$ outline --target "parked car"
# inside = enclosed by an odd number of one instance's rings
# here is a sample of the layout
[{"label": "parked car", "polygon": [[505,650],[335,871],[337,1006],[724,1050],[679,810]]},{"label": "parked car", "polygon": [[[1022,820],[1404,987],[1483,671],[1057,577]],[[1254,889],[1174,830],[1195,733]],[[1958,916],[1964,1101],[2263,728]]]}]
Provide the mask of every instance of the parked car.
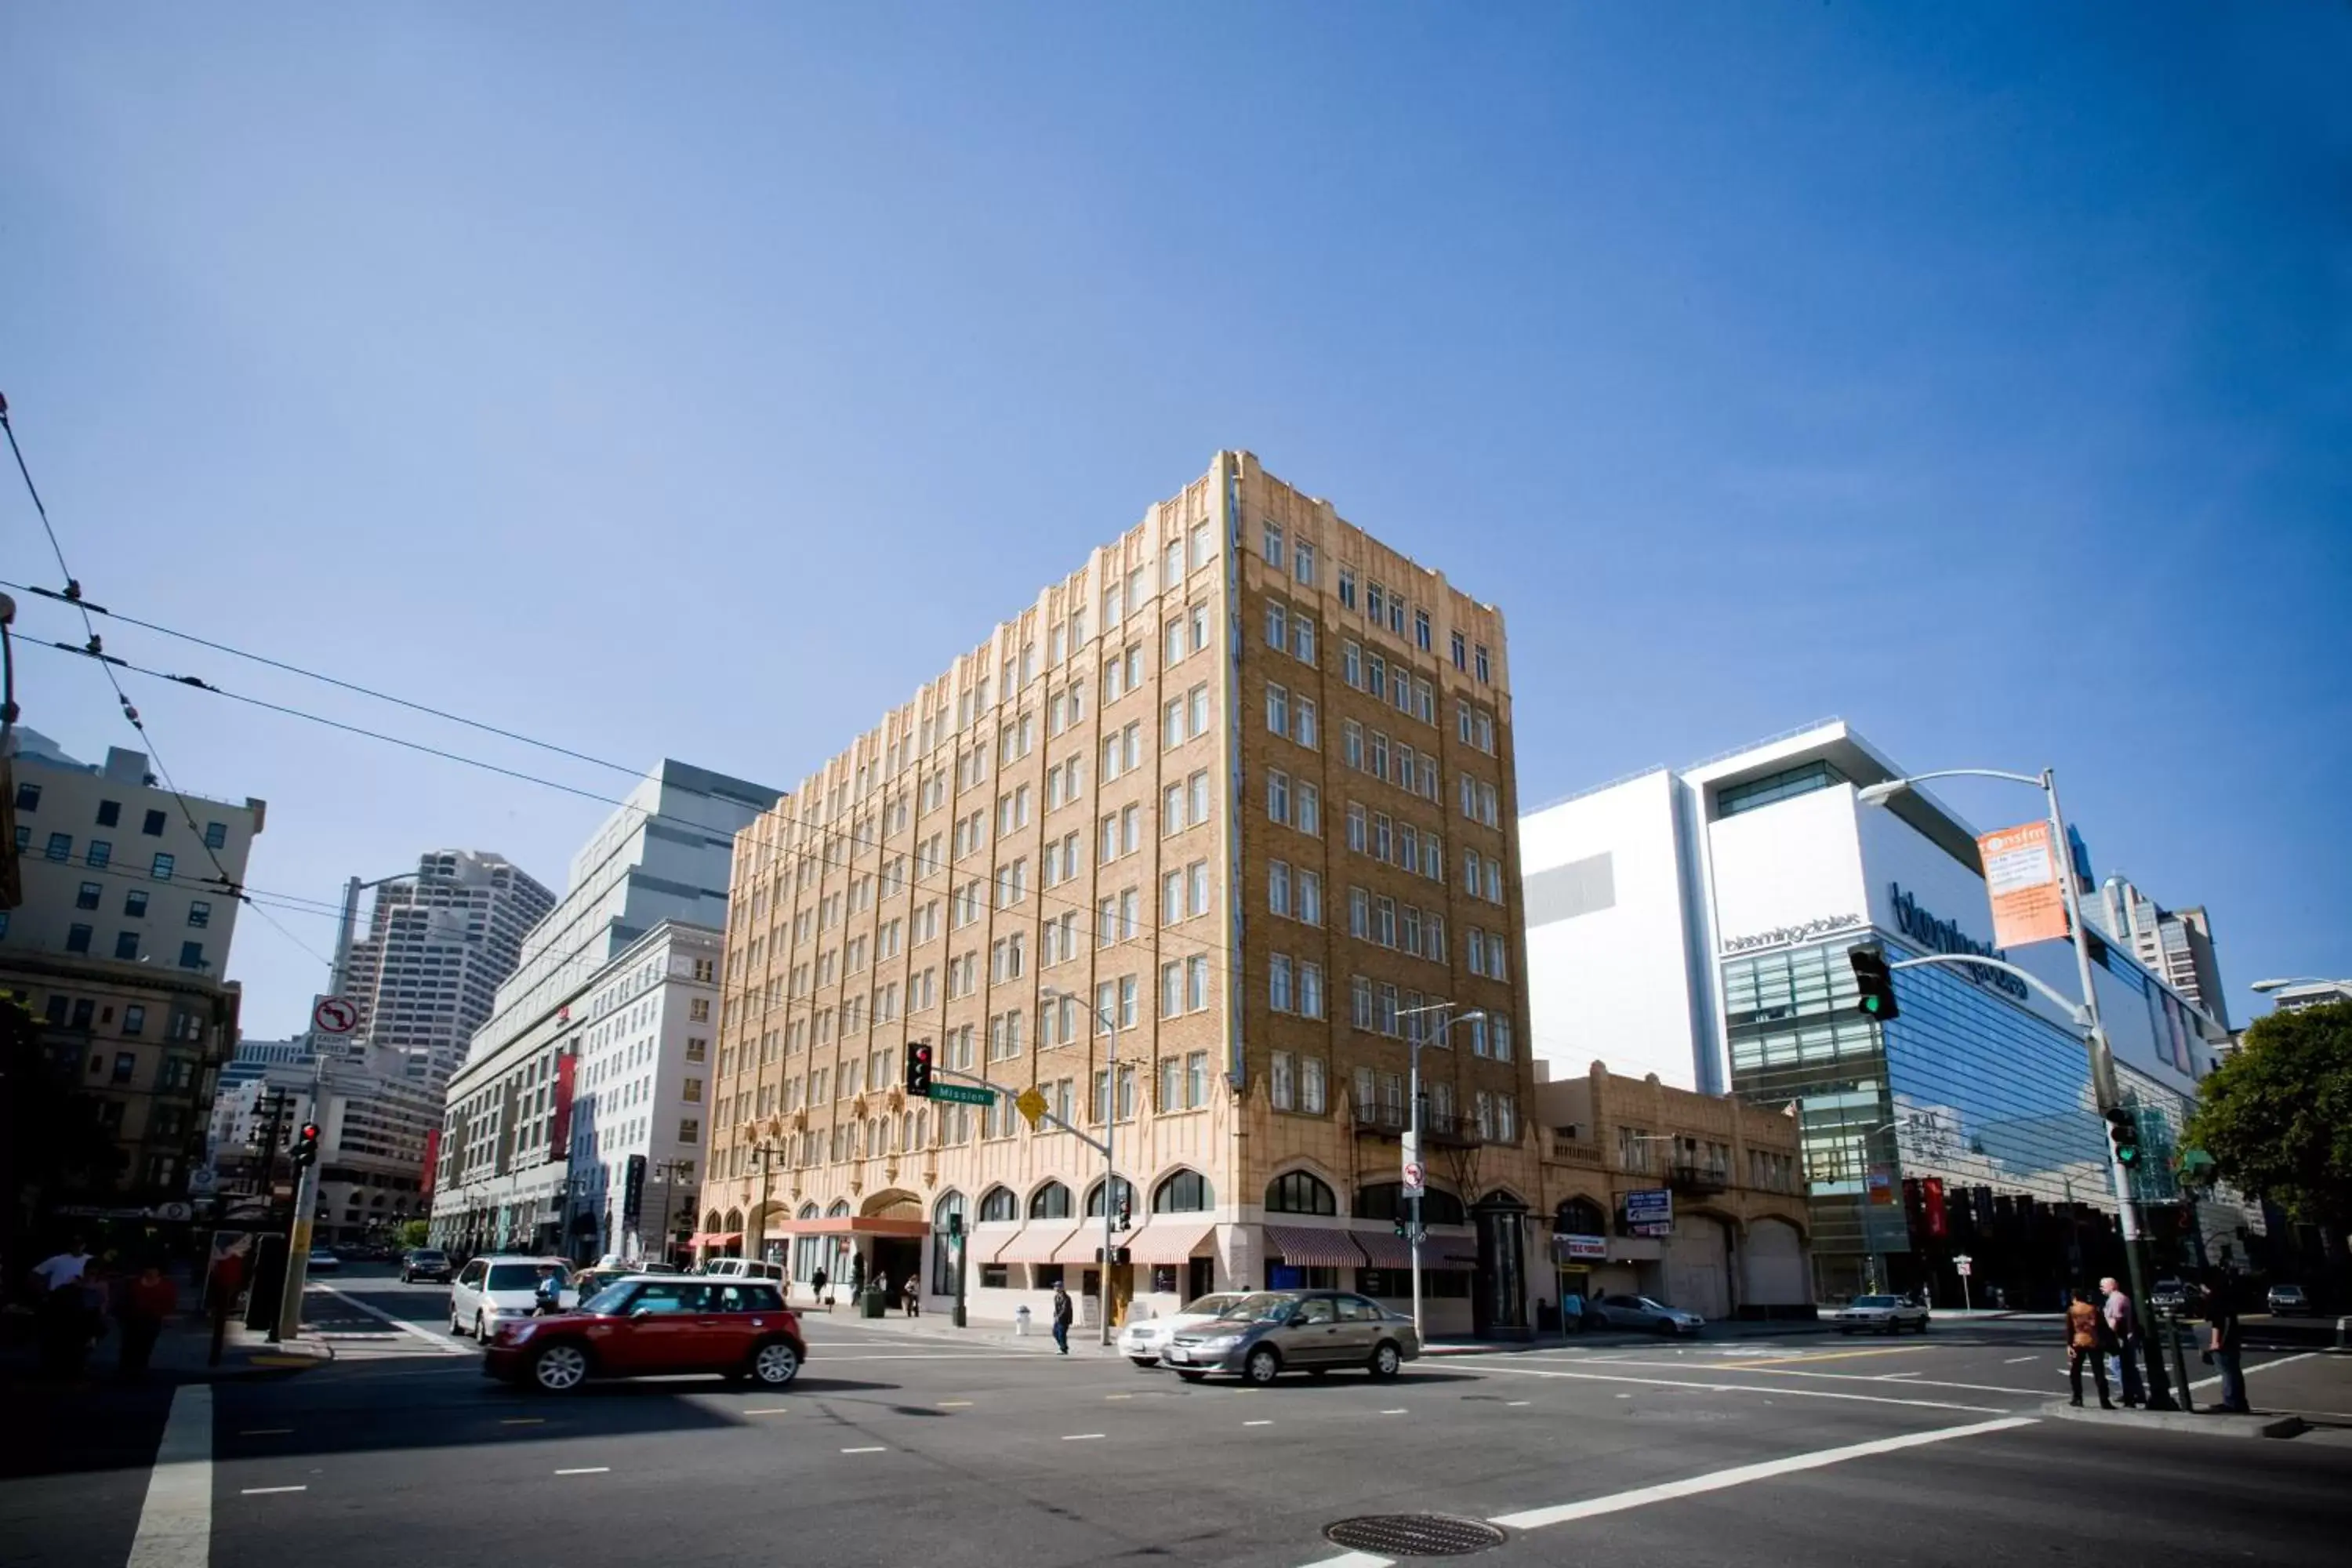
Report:
[{"label": "parked car", "polygon": [[2303,1288],[2298,1284],[2282,1283],[2272,1286],[2267,1292],[2266,1304],[2270,1312],[2277,1316],[2307,1315],[2313,1310],[2312,1303]]},{"label": "parked car", "polygon": [[808,1355],[797,1317],[784,1306],[780,1289],[767,1281],[714,1279],[672,1275],[630,1275],[611,1284],[577,1310],[552,1316],[500,1318],[483,1356],[486,1373],[553,1393],[567,1392],[590,1378],[714,1373],[774,1389],[792,1383]]},{"label": "parked car", "polygon": [[1157,1365],[1170,1339],[1180,1331],[1209,1322],[1244,1299],[1242,1293],[1213,1293],[1198,1299],[1168,1316],[1129,1321],[1121,1331],[1118,1348],[1140,1368]]},{"label": "parked car", "polygon": [[422,1280],[441,1283],[450,1283],[455,1270],[447,1253],[433,1248],[412,1249],[402,1258],[401,1278],[404,1284]]},{"label": "parked car", "polygon": [[2184,1282],[2177,1278],[2158,1280],[2150,1289],[2148,1294],[2148,1304],[2154,1310],[2169,1312],[2181,1312],[2190,1305],[2191,1293]]},{"label": "parked car", "polygon": [[1925,1333],[1929,1327],[1929,1309],[1907,1298],[1890,1295],[1867,1295],[1856,1297],[1844,1307],[1826,1314],[1843,1335],[1864,1331],[1897,1334],[1907,1329]]},{"label": "parked car", "polygon": [[[538,1308],[538,1283],[544,1271],[552,1269],[568,1281],[572,1266],[563,1258],[504,1256],[475,1258],[458,1271],[450,1288],[450,1332],[469,1333],[487,1345],[499,1321],[530,1317]],[[577,1304],[578,1294],[567,1285],[559,1291],[559,1303],[567,1309]]]},{"label": "parked car", "polygon": [[1235,1373],[1258,1385],[1269,1384],[1285,1371],[1304,1371],[1318,1377],[1336,1368],[1363,1368],[1378,1380],[1395,1377],[1404,1361],[1420,1356],[1422,1345],[1412,1320],[1389,1312],[1367,1298],[1348,1292],[1283,1290],[1247,1295],[1213,1320],[1171,1335],[1161,1357],[1184,1381],[1197,1382],[1213,1373]]},{"label": "parked car", "polygon": [[326,1247],[313,1247],[308,1255],[307,1272],[313,1275],[339,1271],[342,1261],[332,1249]]},{"label": "parked car", "polygon": [[719,1258],[709,1260],[700,1271],[704,1277],[724,1279],[760,1279],[782,1284],[787,1277],[782,1265],[763,1260],[735,1258]]},{"label": "parked car", "polygon": [[1587,1327],[1612,1327],[1643,1329],[1668,1335],[1685,1334],[1696,1337],[1706,1322],[1702,1316],[1642,1296],[1616,1293],[1595,1296],[1587,1301],[1584,1319]]}]

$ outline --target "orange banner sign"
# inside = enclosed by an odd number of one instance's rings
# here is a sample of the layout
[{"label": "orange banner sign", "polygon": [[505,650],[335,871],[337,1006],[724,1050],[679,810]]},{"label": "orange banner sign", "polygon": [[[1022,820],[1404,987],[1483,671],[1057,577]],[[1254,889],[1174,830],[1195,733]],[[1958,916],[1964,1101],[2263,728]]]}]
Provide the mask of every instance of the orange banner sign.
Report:
[{"label": "orange banner sign", "polygon": [[2068,929],[2061,869],[2048,822],[2039,821],[1983,835],[1979,840],[1992,917],[1994,947],[2001,949],[2066,937]]}]

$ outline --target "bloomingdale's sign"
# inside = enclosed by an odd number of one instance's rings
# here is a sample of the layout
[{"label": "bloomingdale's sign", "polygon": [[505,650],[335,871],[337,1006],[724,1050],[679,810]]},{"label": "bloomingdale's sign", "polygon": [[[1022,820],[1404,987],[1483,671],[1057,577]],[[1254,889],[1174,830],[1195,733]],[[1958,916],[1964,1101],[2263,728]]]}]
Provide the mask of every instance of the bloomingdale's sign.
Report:
[{"label": "bloomingdale's sign", "polygon": [[1731,955],[1802,942],[1815,938],[1861,927],[1866,923],[1863,916],[1855,913],[1823,917],[1744,936],[1724,939],[1722,944],[1724,954]]},{"label": "bloomingdale's sign", "polygon": [[[1903,935],[1935,952],[2005,959],[2005,954],[1969,937],[1952,921],[1942,920],[1922,907],[1897,883],[1889,883],[1896,928]],[[1989,984],[2021,1001],[2030,999],[2030,992],[2024,982],[2002,970],[1972,964],[1958,966],[1977,983]]]}]

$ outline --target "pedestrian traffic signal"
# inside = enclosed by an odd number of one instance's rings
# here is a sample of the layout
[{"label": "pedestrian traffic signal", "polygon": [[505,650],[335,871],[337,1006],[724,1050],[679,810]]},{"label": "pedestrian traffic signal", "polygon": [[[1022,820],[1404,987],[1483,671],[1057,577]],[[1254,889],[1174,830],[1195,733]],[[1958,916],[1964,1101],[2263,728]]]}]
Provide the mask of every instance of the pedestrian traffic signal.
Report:
[{"label": "pedestrian traffic signal", "polygon": [[1881,1022],[1893,1020],[1899,1016],[1890,968],[1883,951],[1874,944],[1849,949],[1849,956],[1858,992],[1860,1010],[1865,1015]]},{"label": "pedestrian traffic signal", "polygon": [[929,1041],[912,1041],[907,1047],[905,1079],[906,1093],[911,1097],[929,1098],[931,1092],[933,1073],[932,1048]]},{"label": "pedestrian traffic signal", "polygon": [[1123,1196],[1118,1202],[1117,1215],[1117,1228],[1123,1232],[1131,1229],[1131,1201]]},{"label": "pedestrian traffic signal", "polygon": [[318,1157],[320,1130],[317,1123],[307,1121],[299,1128],[291,1153],[291,1161],[297,1170],[306,1168],[314,1163]]},{"label": "pedestrian traffic signal", "polygon": [[1405,1238],[1409,1233],[1408,1220],[1401,1215],[1393,1222],[1393,1233],[1399,1238]]},{"label": "pedestrian traffic signal", "polygon": [[2104,1111],[2116,1163],[2126,1168],[2134,1166],[2140,1160],[2139,1129],[2136,1113],[2125,1108],[2116,1107]]}]

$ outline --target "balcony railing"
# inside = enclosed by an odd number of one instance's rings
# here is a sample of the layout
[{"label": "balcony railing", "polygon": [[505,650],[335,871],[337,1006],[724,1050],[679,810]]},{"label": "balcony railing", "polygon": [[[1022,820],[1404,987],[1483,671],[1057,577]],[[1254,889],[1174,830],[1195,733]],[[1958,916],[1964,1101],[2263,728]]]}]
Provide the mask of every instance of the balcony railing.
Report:
[{"label": "balcony railing", "polygon": [[1354,1107],[1353,1114],[1354,1129],[1360,1135],[1399,1137],[1408,1127],[1410,1118],[1403,1105],[1379,1103]]},{"label": "balcony railing", "polygon": [[[1469,1118],[1424,1111],[1421,1119],[1421,1134],[1425,1143],[1439,1146],[1463,1148],[1479,1146],[1486,1141]],[[1382,1103],[1355,1108],[1353,1114],[1354,1130],[1360,1136],[1400,1138],[1411,1122],[1406,1107]]]},{"label": "balcony railing", "polygon": [[1549,1157],[1556,1161],[1598,1165],[1603,1162],[1602,1146],[1594,1142],[1554,1137],[1549,1141]]},{"label": "balcony railing", "polygon": [[1675,1190],[1695,1195],[1719,1194],[1729,1187],[1728,1172],[1706,1165],[1678,1163],[1670,1167],[1667,1173],[1669,1185]]}]

